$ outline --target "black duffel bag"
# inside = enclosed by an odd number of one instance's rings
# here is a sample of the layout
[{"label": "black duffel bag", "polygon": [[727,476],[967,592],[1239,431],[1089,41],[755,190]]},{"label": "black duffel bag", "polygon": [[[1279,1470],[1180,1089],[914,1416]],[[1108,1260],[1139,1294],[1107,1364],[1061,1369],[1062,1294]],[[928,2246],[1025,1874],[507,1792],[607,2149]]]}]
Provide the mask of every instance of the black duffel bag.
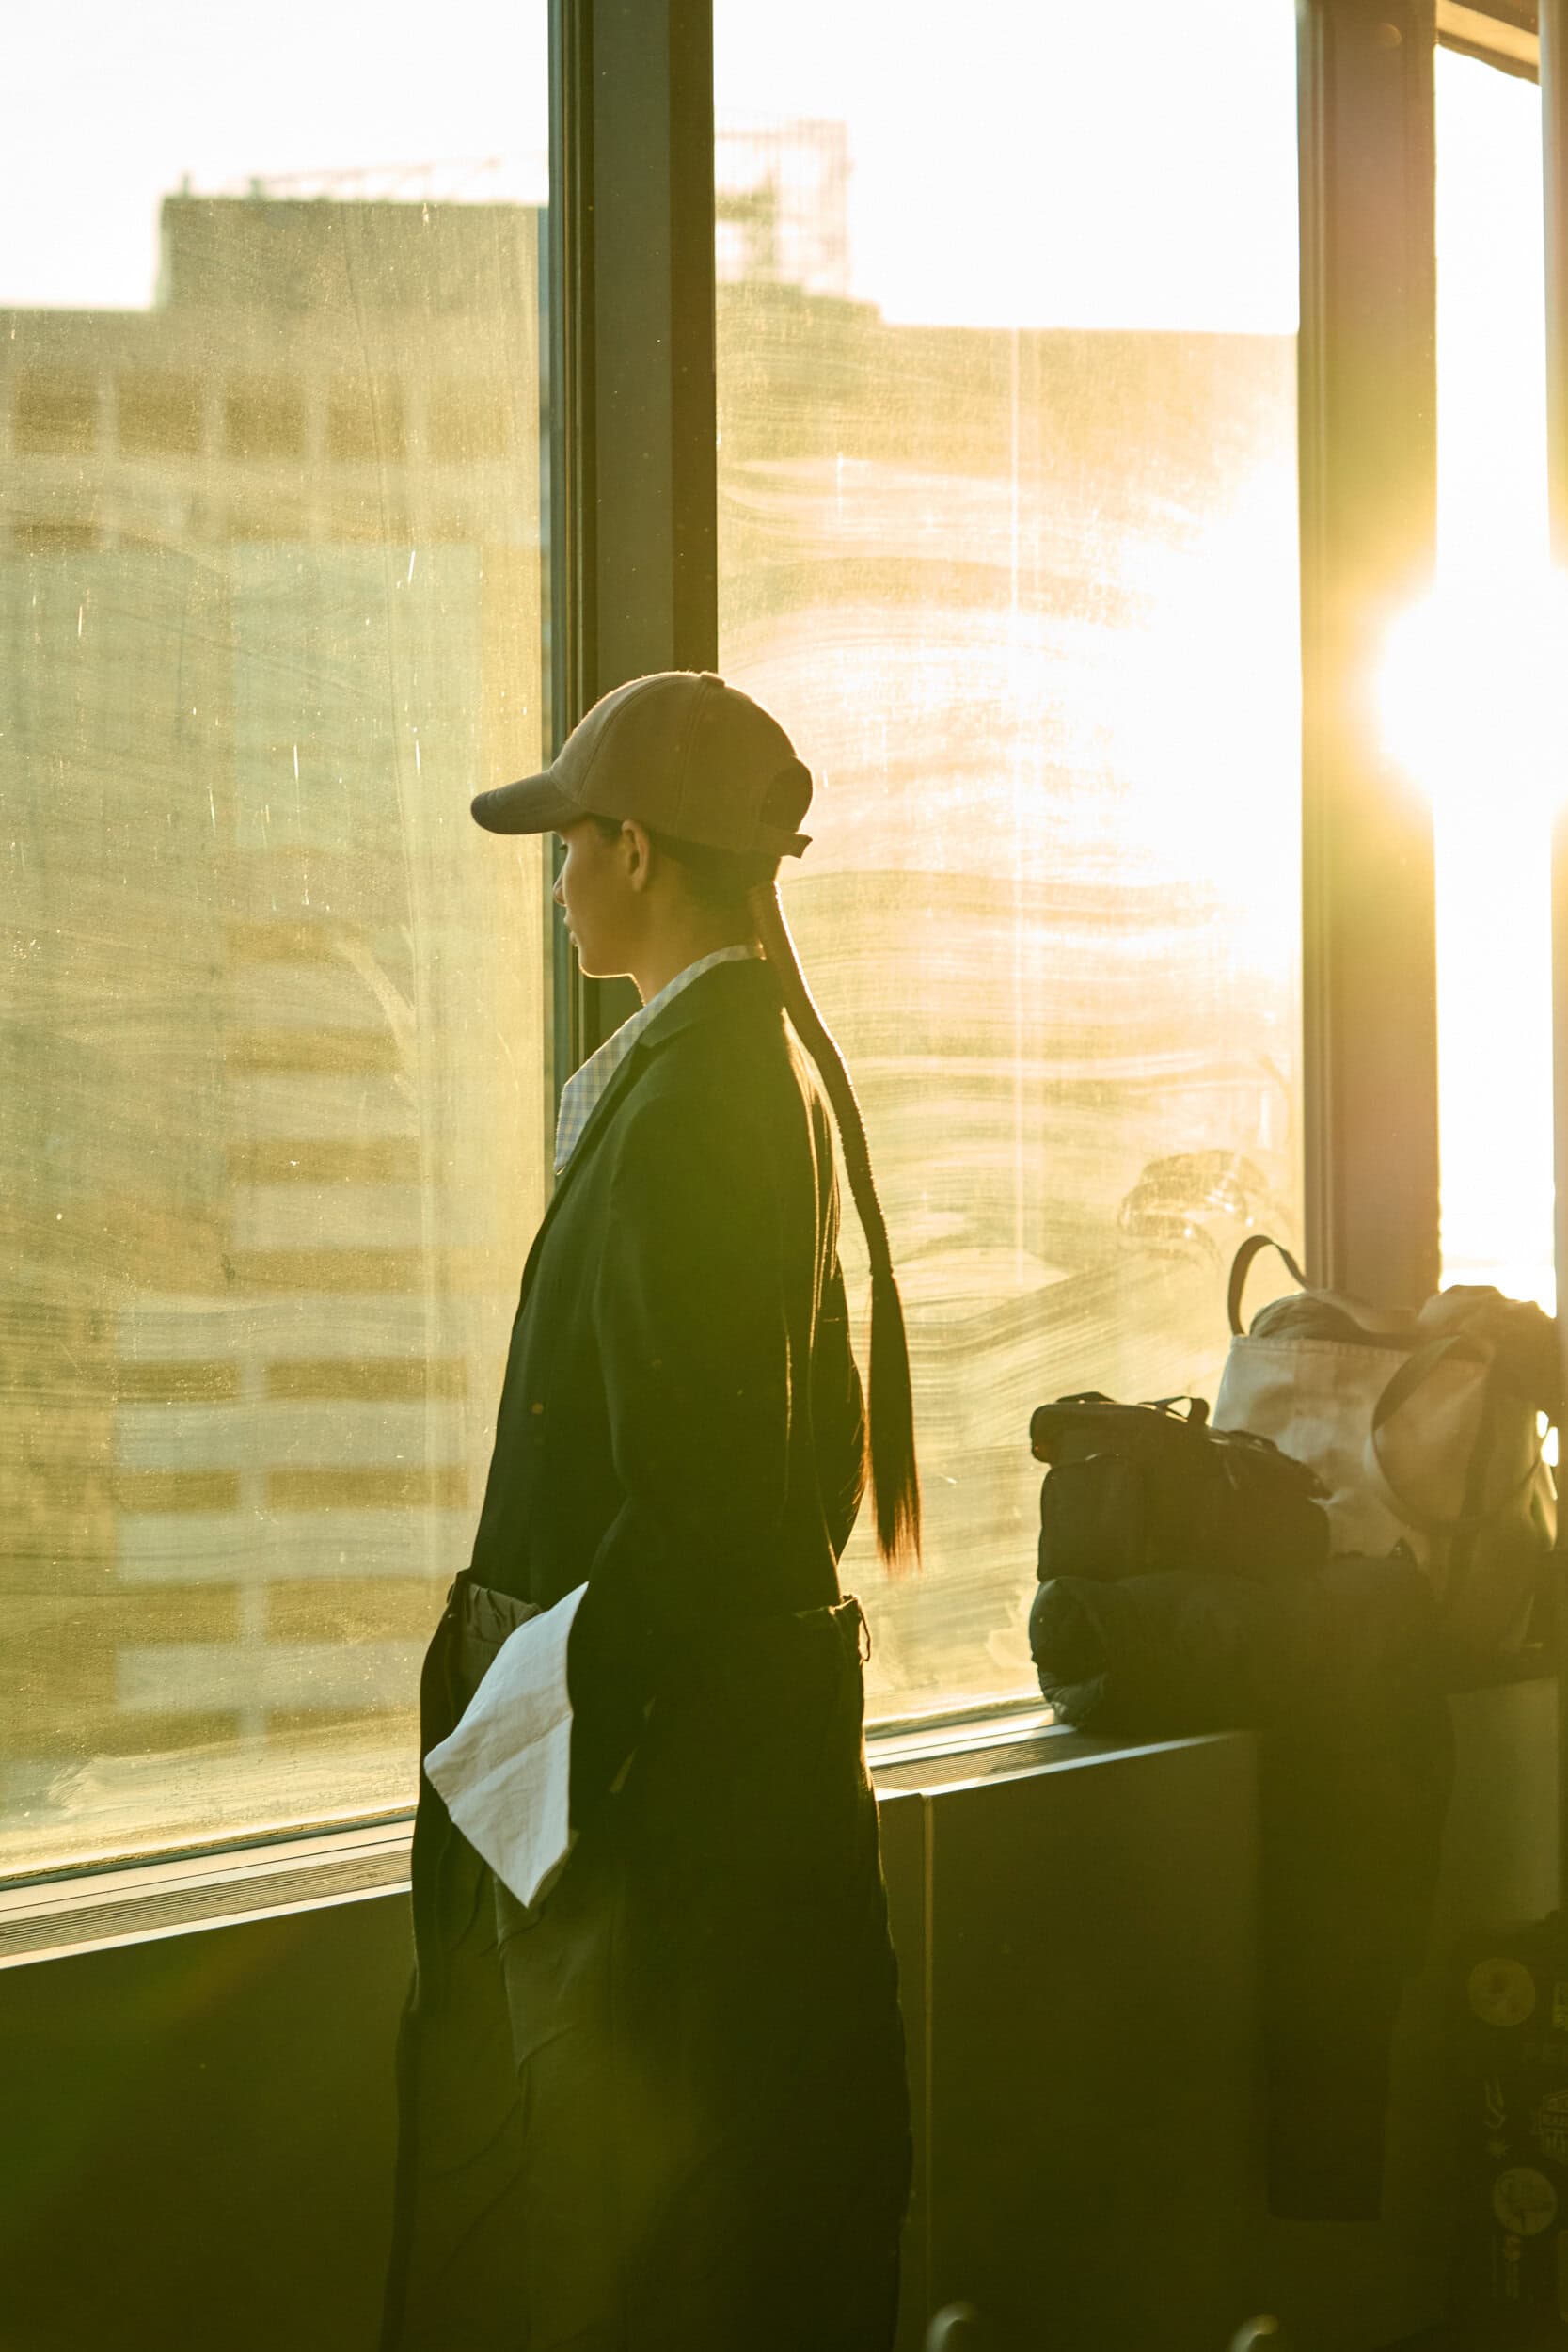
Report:
[{"label": "black duffel bag", "polygon": [[1041,1490],[1038,1575],[1041,1582],[1060,1577],[1111,1579],[1180,1571],[1267,1577],[1315,1568],[1328,1558],[1330,1523],[1319,1499],[1325,1491],[1314,1470],[1281,1453],[1270,1440],[1243,1431],[1212,1429],[1203,1399],[1170,1399],[1129,1406],[1088,1391],[1037,1407],[1029,1425],[1032,1453],[1049,1466]]}]

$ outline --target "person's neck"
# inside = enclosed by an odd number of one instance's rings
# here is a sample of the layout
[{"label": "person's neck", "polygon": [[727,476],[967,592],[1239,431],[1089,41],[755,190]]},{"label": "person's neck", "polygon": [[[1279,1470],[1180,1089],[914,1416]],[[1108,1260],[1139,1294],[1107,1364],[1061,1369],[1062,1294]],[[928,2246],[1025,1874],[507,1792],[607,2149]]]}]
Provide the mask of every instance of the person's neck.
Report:
[{"label": "person's neck", "polygon": [[651,943],[640,953],[630,974],[643,1006],[647,1004],[683,972],[710,954],[750,944],[729,928],[721,925],[680,930]]}]

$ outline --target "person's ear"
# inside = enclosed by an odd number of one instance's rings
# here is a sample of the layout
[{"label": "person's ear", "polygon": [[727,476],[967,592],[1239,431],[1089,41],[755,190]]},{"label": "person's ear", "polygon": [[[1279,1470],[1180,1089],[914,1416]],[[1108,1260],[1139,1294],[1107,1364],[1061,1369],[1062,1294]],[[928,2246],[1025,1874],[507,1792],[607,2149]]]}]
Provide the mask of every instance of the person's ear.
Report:
[{"label": "person's ear", "polygon": [[652,869],[652,850],[647,829],[635,820],[627,819],[623,822],[621,836],[624,873],[631,889],[641,892],[647,888]]}]

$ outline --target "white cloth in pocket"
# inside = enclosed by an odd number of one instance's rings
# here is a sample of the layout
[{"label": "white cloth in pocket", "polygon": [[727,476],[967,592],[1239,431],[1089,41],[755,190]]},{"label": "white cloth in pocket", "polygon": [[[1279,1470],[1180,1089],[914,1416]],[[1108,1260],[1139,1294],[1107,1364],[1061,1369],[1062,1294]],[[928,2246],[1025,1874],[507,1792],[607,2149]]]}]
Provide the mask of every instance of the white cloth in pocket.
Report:
[{"label": "white cloth in pocket", "polygon": [[570,1759],[572,1710],[567,1679],[567,1649],[572,1626],[587,1583],[516,1628],[502,1644],[453,1731],[428,1753],[424,1767],[454,1823],[519,1902],[528,1908],[542,1899],[570,1853]]}]

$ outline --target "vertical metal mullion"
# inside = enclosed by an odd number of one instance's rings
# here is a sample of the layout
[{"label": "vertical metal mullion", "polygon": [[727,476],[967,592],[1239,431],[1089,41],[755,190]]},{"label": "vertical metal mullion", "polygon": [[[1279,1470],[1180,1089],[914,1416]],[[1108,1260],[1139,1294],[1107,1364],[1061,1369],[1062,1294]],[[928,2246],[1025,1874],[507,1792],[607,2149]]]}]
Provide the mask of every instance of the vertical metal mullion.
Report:
[{"label": "vertical metal mullion", "polygon": [[[716,408],[714,347],[712,0],[551,0],[550,501],[552,613],[549,741],[552,752],[594,700],[626,679],[657,668],[714,666],[717,652]],[[556,1045],[561,1080],[636,1004],[628,983],[584,980],[556,923]]]},{"label": "vertical metal mullion", "polygon": [[[594,504],[593,484],[593,372],[594,342],[593,204],[593,10],[579,0],[551,0],[549,11],[550,142],[547,303],[550,401],[546,439],[550,636],[546,749],[551,758],[594,696],[583,685],[593,674]],[[547,910],[551,948],[553,1069],[556,1096],[592,1045],[584,983],[562,915],[551,902]],[[551,888],[562,860],[559,846],[551,842],[546,862]]]},{"label": "vertical metal mullion", "polygon": [[1302,315],[1299,376],[1302,491],[1304,977],[1308,1263],[1314,1279],[1396,1303],[1415,1303],[1435,1286],[1439,1266],[1435,923],[1432,818],[1423,798],[1393,767],[1377,736],[1375,672],[1389,622],[1431,583],[1435,559],[1435,284],[1433,74],[1434,0],[1300,0]]},{"label": "vertical metal mullion", "polygon": [[[1541,0],[1539,22],[1539,77],[1542,109],[1548,501],[1552,559],[1560,573],[1568,572],[1568,0]],[[1554,1167],[1554,1251],[1560,1340],[1568,1388],[1568,801],[1554,811],[1551,885]],[[1558,1904],[1568,1905],[1568,1517],[1561,1499],[1568,1451],[1562,1440],[1560,1416],[1558,1484],[1560,1491],[1555,1630],[1558,1697],[1557,1800]]]}]

